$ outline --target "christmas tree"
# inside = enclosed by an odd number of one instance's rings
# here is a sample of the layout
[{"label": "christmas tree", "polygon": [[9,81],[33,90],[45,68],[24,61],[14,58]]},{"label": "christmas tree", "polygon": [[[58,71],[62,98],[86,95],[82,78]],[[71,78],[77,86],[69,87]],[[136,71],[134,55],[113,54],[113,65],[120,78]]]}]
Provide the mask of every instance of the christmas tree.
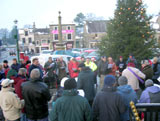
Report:
[{"label": "christmas tree", "polygon": [[148,58],[152,56],[153,52],[152,48],[154,47],[155,43],[154,35],[154,31],[151,26],[150,21],[152,17],[147,15],[146,12],[146,7],[143,3],[142,0],[118,0],[117,5],[117,7],[114,14],[114,18],[109,20],[108,24],[107,25],[107,34],[102,40],[99,46],[99,48],[101,55],[105,55],[113,57],[113,58],[118,60],[119,56],[123,56],[125,60],[126,59],[128,58],[129,54],[131,54],[136,57],[135,58],[139,60]]}]

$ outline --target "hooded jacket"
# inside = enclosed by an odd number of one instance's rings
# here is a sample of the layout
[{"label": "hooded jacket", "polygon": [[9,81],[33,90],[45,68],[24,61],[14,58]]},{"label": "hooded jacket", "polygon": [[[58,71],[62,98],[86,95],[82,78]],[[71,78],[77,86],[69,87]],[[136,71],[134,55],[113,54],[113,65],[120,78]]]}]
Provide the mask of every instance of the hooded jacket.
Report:
[{"label": "hooded jacket", "polygon": [[135,104],[137,101],[137,97],[136,92],[132,89],[130,85],[121,85],[123,86],[119,86],[117,89],[117,92],[122,95],[125,100],[124,101],[128,108],[127,108],[126,112],[121,115],[121,121],[128,121],[130,117],[129,117],[130,103],[132,100]]},{"label": "hooded jacket", "polygon": [[142,103],[160,103],[160,88],[156,86],[152,86],[148,87],[142,92],[139,102]]},{"label": "hooded jacket", "polygon": [[57,99],[52,110],[50,114],[50,121],[92,121],[91,113],[91,109],[89,104],[87,100],[84,98],[78,95],[78,94],[77,90],[73,89],[71,90],[64,90],[63,92],[63,96]]},{"label": "hooded jacket", "polygon": [[24,107],[24,100],[20,100],[17,95],[13,92],[14,90],[14,89],[10,87],[8,88],[2,88],[1,92],[0,93],[0,107],[2,108],[4,116],[7,120],[15,120],[20,118],[21,109]]},{"label": "hooded jacket", "polygon": [[123,98],[120,94],[116,92],[116,88],[114,87],[107,87],[105,84],[103,88],[98,94],[97,94],[94,100],[93,105],[93,111],[94,121],[120,121],[120,114],[124,113],[126,110],[126,106],[124,102]]},{"label": "hooded jacket", "polygon": [[48,116],[48,102],[51,98],[51,96],[48,89],[47,85],[44,83],[39,79],[30,79],[32,80],[23,83],[22,86],[22,95],[25,101],[25,111],[27,118],[32,119],[42,119]]},{"label": "hooded jacket", "polygon": [[77,87],[78,89],[82,89],[84,92],[85,93],[85,97],[86,97],[88,101],[93,101],[93,100],[95,96],[94,85],[96,81],[95,78],[94,71],[93,73],[89,67],[84,67],[80,73],[79,74],[77,83]]}]

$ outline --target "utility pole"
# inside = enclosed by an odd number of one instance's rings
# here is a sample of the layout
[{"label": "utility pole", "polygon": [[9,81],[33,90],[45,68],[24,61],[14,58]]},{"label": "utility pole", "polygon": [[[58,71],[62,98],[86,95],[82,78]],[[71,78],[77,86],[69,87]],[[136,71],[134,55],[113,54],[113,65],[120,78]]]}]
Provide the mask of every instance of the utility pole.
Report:
[{"label": "utility pole", "polygon": [[18,30],[17,25],[18,21],[16,20],[14,20],[15,27],[15,31],[14,38],[16,41],[17,53],[18,64],[20,61],[19,53],[19,49],[18,36]]}]

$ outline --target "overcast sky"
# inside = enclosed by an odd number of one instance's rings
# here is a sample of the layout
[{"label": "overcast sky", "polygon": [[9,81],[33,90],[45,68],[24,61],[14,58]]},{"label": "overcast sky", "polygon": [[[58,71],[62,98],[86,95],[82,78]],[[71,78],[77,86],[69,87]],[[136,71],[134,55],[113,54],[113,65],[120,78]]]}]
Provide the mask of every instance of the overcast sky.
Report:
[{"label": "overcast sky", "polygon": [[[75,18],[77,13],[81,12],[85,14],[86,13],[93,13],[97,15],[95,16],[102,16],[107,19],[114,16],[113,15],[114,11],[116,7],[116,1],[118,0],[0,0],[0,28],[6,28],[11,29],[13,25],[13,21],[16,19],[18,20],[18,24],[19,28],[21,28],[26,24],[30,24],[32,25],[34,21],[36,23],[36,27],[40,28],[41,27],[45,27],[52,23],[58,23],[57,21],[58,11],[62,11],[62,23],[72,23],[74,18]],[[157,15],[160,11],[160,0],[143,0],[146,5],[147,3],[148,8],[147,9],[147,13],[150,14]]]}]

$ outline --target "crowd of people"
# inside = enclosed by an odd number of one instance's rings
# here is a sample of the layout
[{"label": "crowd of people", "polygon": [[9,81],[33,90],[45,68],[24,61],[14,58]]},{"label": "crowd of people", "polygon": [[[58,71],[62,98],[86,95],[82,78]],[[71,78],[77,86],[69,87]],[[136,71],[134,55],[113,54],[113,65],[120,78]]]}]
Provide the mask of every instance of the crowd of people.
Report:
[{"label": "crowd of people", "polygon": [[[127,61],[124,61],[121,55],[116,63],[111,57],[102,56],[98,62],[94,59],[86,58],[82,57],[80,62],[76,61],[74,57],[67,63],[63,60],[63,57],[58,58],[57,60],[53,60],[50,56],[47,61],[43,67],[39,62],[38,58],[34,58],[31,63],[29,59],[26,63],[23,59],[19,64],[15,58],[11,66],[8,65],[8,61],[4,59],[3,64],[0,64],[0,78],[1,82],[0,101],[0,116],[1,120],[14,121],[61,121],[129,121],[130,119],[129,115],[130,109],[129,103],[132,101],[135,103],[160,103],[160,89],[159,85],[160,69],[160,64],[157,57],[154,58],[152,63],[150,60],[145,60],[141,61],[141,67],[139,67],[135,58],[131,54]],[[51,96],[49,89],[53,88],[57,88],[57,92],[55,96]],[[51,99],[52,103],[52,108],[50,112],[48,108],[48,103]]]}]

